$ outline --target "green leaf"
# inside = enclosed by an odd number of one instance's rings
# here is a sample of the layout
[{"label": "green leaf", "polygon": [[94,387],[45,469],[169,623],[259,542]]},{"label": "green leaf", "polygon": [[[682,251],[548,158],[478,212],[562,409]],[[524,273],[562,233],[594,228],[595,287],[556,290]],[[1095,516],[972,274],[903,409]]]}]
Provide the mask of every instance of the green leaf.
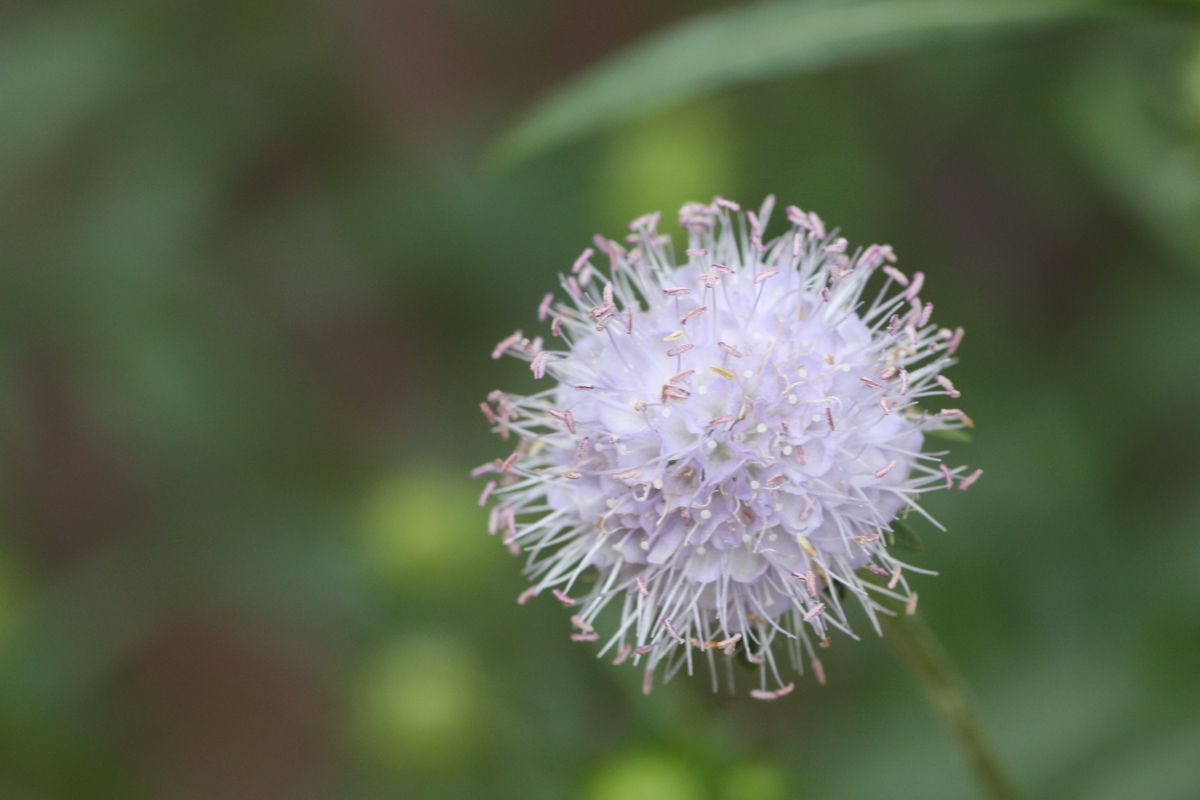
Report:
[{"label": "green leaf", "polygon": [[1112,11],[1079,2],[983,2],[979,0],[857,0],[845,3],[777,3],[744,6],[691,19],[635,45],[596,66],[543,101],[503,139],[498,152],[500,163],[511,163],[588,132],[733,85],[789,72],[813,71],[908,50],[933,43],[1022,30],[1110,15]]},{"label": "green leaf", "polygon": [[923,543],[917,534],[903,520],[897,519],[891,523],[891,530],[887,536],[889,547],[897,549],[918,552],[924,549]]},{"label": "green leaf", "polygon": [[970,444],[973,440],[972,434],[965,430],[961,429],[935,429],[925,431],[927,436],[953,442]]}]

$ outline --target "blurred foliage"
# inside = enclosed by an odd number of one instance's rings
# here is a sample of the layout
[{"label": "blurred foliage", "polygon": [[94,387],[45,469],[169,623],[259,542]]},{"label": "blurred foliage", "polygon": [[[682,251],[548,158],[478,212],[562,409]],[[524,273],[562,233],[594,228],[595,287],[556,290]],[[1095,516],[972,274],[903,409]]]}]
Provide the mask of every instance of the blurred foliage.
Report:
[{"label": "blurred foliage", "polygon": [[[571,626],[553,602],[518,607],[519,567],[487,532],[468,469],[502,453],[475,407],[492,387],[529,388],[528,370],[486,359],[494,340],[532,322],[538,298],[598,230],[615,236],[631,216],[717,193],[750,202],[772,191],[841,225],[851,239],[891,242],[905,264],[925,271],[939,319],[968,329],[955,379],[977,424],[973,444],[938,442],[986,474],[971,491],[931,501],[948,534],[923,527],[921,610],[961,662],[988,726],[1021,785],[1034,797],[1192,798],[1200,785],[1197,664],[1200,652],[1200,540],[1196,539],[1200,378],[1200,38],[1194,4],[1018,5],[905,0],[780,5],[672,0],[632,3],[244,0],[85,3],[15,1],[0,11],[0,501],[0,798],[659,798],[966,797],[974,790],[954,750],[883,642],[839,640],[829,652],[827,688],[804,679],[785,703],[759,704],[683,678],[642,697],[639,676],[566,639]],[[530,118],[509,154],[534,156],[501,173],[489,166],[498,140]],[[524,116],[537,96],[565,98],[547,116]]]},{"label": "blurred foliage", "polygon": [[976,2],[960,0],[850,0],[817,2],[782,2],[750,4],[683,23],[607,61],[547,100],[507,138],[501,150],[502,160],[516,160],[590,130],[741,83],[799,71],[811,72],[944,42],[1111,16],[1112,8],[1075,1],[1010,2]]}]

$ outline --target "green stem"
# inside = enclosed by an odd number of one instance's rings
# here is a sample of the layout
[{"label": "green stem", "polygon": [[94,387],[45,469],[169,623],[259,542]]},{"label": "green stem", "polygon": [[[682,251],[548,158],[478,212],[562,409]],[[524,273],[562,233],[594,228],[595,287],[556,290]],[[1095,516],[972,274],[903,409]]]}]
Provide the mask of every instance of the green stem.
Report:
[{"label": "green stem", "polygon": [[927,698],[963,752],[985,796],[994,800],[1016,800],[1020,794],[1005,772],[987,740],[971,706],[964,681],[931,629],[921,619],[901,613],[896,616],[883,618],[885,634],[922,688]]}]

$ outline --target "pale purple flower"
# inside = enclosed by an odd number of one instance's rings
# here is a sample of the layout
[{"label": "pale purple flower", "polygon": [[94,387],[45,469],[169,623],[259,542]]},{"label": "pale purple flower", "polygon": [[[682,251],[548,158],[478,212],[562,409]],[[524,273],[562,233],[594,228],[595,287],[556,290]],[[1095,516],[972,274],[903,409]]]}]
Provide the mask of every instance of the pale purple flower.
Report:
[{"label": "pale purple flower", "polygon": [[776,238],[764,238],[775,199],[769,197],[757,213],[722,198],[680,209],[687,245],[680,259],[654,213],[635,220],[624,245],[598,237],[561,279],[564,295],[542,299],[538,317],[551,320],[549,342],[517,332],[498,343],[492,358],[506,353],[527,361],[547,388],[527,396],[495,391],[481,407],[496,432],[516,443],[513,452],[474,471],[488,480],[479,503],[493,502],[489,528],[526,561],[531,584],[519,603],[545,591],[572,609],[573,640],[599,643],[600,655],[640,665],[648,692],[659,667],[666,678],[703,660],[717,682],[717,663],[741,656],[760,667],[755,697],[774,700],[794,688],[781,671],[783,656],[801,673],[806,663],[824,680],[817,648],[829,646],[832,630],[852,634],[846,605],[857,603],[877,630],[882,595],[916,609],[908,575],[925,571],[899,560],[887,546],[894,519],[910,511],[932,520],[919,502],[923,492],[971,485],[979,476],[922,451],[926,433],[972,425],[962,409],[922,407],[924,399],[961,394],[941,372],[952,363],[963,333],[931,324],[932,305],[919,298],[924,274],[904,275],[887,245],[854,249],[815,214],[787,208],[788,229]]}]

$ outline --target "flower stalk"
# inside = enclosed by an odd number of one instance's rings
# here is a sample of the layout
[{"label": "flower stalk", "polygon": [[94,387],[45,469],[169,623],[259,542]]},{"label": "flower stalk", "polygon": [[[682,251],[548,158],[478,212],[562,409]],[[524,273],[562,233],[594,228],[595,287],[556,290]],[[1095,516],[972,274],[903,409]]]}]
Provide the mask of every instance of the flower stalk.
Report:
[{"label": "flower stalk", "polygon": [[918,616],[900,613],[883,619],[884,634],[922,689],[927,699],[963,754],[984,795],[992,800],[1015,800],[1022,796],[1007,774],[985,734],[973,709],[965,682],[950,657],[928,625]]}]

